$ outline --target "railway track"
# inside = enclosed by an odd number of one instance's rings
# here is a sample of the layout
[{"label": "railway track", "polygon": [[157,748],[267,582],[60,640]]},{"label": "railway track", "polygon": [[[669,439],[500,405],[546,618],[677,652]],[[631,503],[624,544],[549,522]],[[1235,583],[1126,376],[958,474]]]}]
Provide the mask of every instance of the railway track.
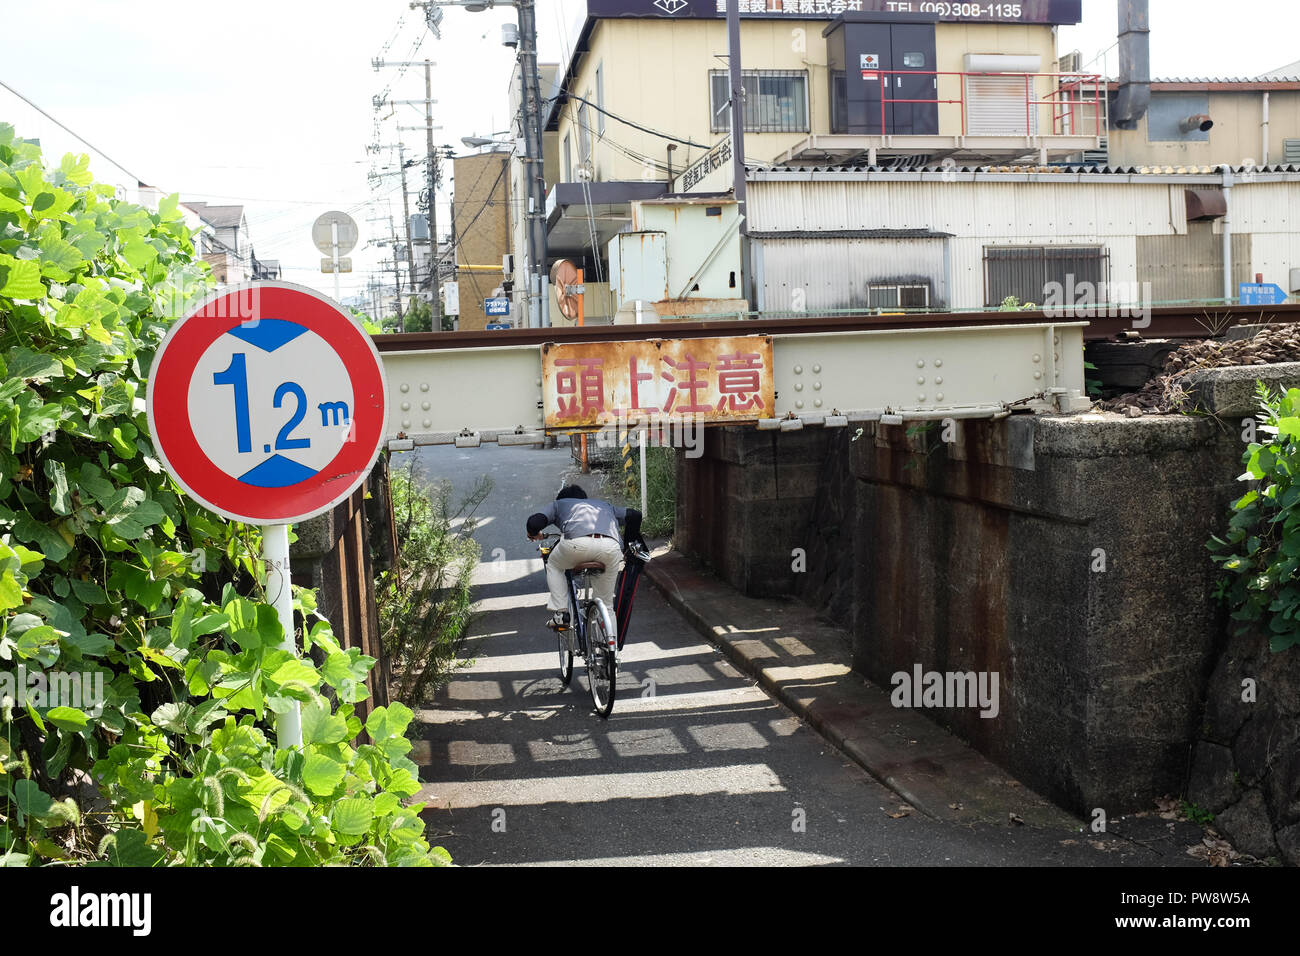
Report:
[{"label": "railway track", "polygon": [[1130,315],[1108,315],[1102,310],[1073,309],[1073,315],[1049,314],[1042,311],[934,313],[903,315],[843,315],[820,317],[813,314],[796,318],[659,323],[646,325],[563,327],[485,331],[390,333],[373,336],[377,348],[381,353],[567,343],[766,334],[770,335],[847,332],[898,329],[927,329],[1085,322],[1084,341],[1102,341],[1133,334],[1145,339],[1194,339],[1214,337],[1232,326],[1300,322],[1300,303],[1274,306],[1171,306],[1152,308],[1149,324],[1138,326]]}]

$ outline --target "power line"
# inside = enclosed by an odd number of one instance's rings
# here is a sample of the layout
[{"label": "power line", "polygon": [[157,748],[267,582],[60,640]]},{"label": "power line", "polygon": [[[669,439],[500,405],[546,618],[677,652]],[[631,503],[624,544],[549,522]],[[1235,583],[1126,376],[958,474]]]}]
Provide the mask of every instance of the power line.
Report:
[{"label": "power line", "polygon": [[[552,102],[563,97],[577,100],[610,117],[625,125],[667,140],[707,150],[712,149],[713,147],[669,134],[664,133],[636,123],[606,109],[574,93],[566,93],[554,98],[548,102]],[[583,127],[590,130],[589,126]]]},{"label": "power line", "polygon": [[145,183],[142,178],[133,173],[122,164],[113,159],[104,151],[94,145],[43,109],[31,100],[15,89],[2,81],[0,81],[0,85],[65,131],[90,148],[114,165],[126,172],[139,183]]}]

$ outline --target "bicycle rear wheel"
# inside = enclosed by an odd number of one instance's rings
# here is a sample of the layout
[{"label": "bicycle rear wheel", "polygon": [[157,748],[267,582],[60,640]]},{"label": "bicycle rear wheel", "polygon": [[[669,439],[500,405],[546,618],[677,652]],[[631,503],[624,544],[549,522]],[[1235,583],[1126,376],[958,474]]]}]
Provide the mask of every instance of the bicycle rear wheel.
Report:
[{"label": "bicycle rear wheel", "polygon": [[586,625],[587,645],[586,666],[589,686],[596,711],[603,718],[607,718],[613,708],[616,686],[616,661],[614,651],[610,644],[601,604],[593,603],[587,609]]}]

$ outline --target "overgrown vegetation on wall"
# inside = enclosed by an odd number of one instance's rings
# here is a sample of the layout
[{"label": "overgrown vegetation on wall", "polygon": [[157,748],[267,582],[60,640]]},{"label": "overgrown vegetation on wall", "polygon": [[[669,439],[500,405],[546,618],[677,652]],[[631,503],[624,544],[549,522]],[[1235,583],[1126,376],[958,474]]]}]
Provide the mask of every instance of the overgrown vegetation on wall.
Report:
[{"label": "overgrown vegetation on wall", "polygon": [[1226,538],[1213,537],[1208,545],[1223,573],[1217,595],[1228,603],[1233,618],[1241,623],[1238,633],[1257,627],[1269,635],[1271,649],[1278,651],[1300,644],[1300,415],[1300,388],[1276,394],[1262,384],[1257,387],[1260,406],[1256,436],[1261,440],[1250,443],[1242,459],[1246,469],[1239,479],[1249,484],[1249,490],[1233,504]]},{"label": "overgrown vegetation on wall", "polygon": [[394,697],[418,704],[443,684],[465,663],[459,655],[471,620],[472,576],[482,551],[472,537],[475,526],[475,513],[492,489],[491,479],[483,478],[453,512],[449,489],[444,483],[427,488],[413,465],[392,472],[391,489],[399,558],[394,568],[381,574],[376,584],[381,636],[394,670]]},{"label": "overgrown vegetation on wall", "polygon": [[[339,647],[324,620],[313,620],[305,644],[320,651],[321,667],[276,648],[282,635],[275,609],[263,601],[257,529],[217,519],[185,497],[162,468],[147,431],[143,382],[182,291],[201,292],[211,283],[172,195],[154,212],[114,199],[112,187],[93,184],[84,155],[47,169],[37,146],[17,140],[12,126],[0,126],[0,535],[0,849],[0,865],[101,861],[124,865],[226,865],[429,864],[447,861],[445,851],[429,849],[413,798],[420,786],[404,733],[413,713],[401,704],[373,710],[365,724],[371,743],[357,744],[363,725],[353,712],[373,660]],[[275,715],[296,704],[302,706],[303,751],[276,750],[272,728]],[[315,595],[301,590],[295,604],[312,621]],[[337,708],[320,692],[331,687]]]}]

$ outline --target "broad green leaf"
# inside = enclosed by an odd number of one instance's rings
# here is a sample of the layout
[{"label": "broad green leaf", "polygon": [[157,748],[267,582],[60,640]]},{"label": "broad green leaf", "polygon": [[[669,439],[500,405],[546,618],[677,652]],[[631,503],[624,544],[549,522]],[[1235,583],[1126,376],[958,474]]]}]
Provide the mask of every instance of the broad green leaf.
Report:
[{"label": "broad green leaf", "polygon": [[381,706],[374,709],[370,714],[366,722],[366,730],[374,741],[379,742],[389,737],[403,735],[414,716],[410,708],[400,702],[395,702],[387,707]]},{"label": "broad green leaf", "polygon": [[[15,640],[15,652],[22,658],[36,660],[47,666],[57,660],[59,633],[49,625],[43,624],[26,630]],[[10,634],[12,638],[12,624]]]},{"label": "broad green leaf", "polygon": [[336,832],[354,836],[364,835],[369,830],[373,820],[373,810],[370,798],[361,796],[355,796],[342,799],[335,806],[330,816],[332,826]]},{"label": "broad green leaf", "polygon": [[76,197],[72,194],[55,186],[48,184],[31,198],[31,209],[33,219],[40,220],[56,219],[64,216],[76,201]]},{"label": "broad green leaf", "polygon": [[128,540],[139,538],[152,525],[156,524],[165,517],[165,513],[159,504],[146,496],[145,490],[133,486],[120,489],[104,504],[105,519],[106,523],[118,537]]},{"label": "broad green leaf", "polygon": [[338,714],[330,714],[327,703],[322,700],[301,708],[301,722],[304,744],[333,744],[342,743],[350,739],[346,720]]},{"label": "broad green leaf", "polygon": [[187,722],[192,715],[193,709],[189,704],[183,703],[169,702],[158,707],[149,718],[154,725],[177,734],[184,734],[187,729]]},{"label": "broad green leaf", "polygon": [[309,664],[297,658],[293,658],[276,668],[270,675],[270,680],[278,684],[284,685],[293,682],[315,687],[320,683],[320,677],[316,669]]},{"label": "broad green leaf", "polygon": [[0,252],[0,295],[14,300],[38,300],[44,298],[46,291],[41,279],[40,263],[35,260],[20,260]]},{"label": "broad green leaf", "polygon": [[23,379],[45,379],[62,376],[62,366],[57,357],[49,354],[34,352],[28,348],[19,346],[8,352],[4,357],[7,368],[7,374],[10,378]]},{"label": "broad green leaf", "polygon": [[70,583],[73,593],[86,605],[98,605],[108,602],[108,595],[100,585],[92,581],[75,578],[70,578]]},{"label": "broad green leaf", "polygon": [[111,833],[102,840],[99,847],[99,853],[108,865],[116,867],[155,867],[163,860],[163,853],[149,844],[147,836],[140,829],[124,828]]},{"label": "broad green leaf", "polygon": [[12,571],[4,570],[0,575],[0,611],[6,611],[21,605],[23,601],[23,590],[17,581]]},{"label": "broad green leaf", "polygon": [[19,406],[19,424],[17,436],[19,442],[32,442],[57,429],[64,410],[61,405],[52,403],[40,404],[38,396],[35,401]]},{"label": "broad green leaf", "polygon": [[34,781],[27,779],[22,779],[15,782],[13,788],[15,800],[20,810],[29,815],[40,817],[48,813],[53,802],[51,797],[42,791]]},{"label": "broad green leaf", "polygon": [[70,545],[58,531],[38,522],[25,512],[18,516],[13,528],[13,536],[19,540],[35,543],[41,552],[54,562],[61,562],[71,550]]},{"label": "broad green leaf", "polygon": [[71,634],[63,638],[64,642],[75,648],[85,657],[101,657],[108,653],[115,645],[111,639],[104,635],[96,633],[90,634],[83,633],[81,634]]},{"label": "broad green leaf", "polygon": [[76,732],[84,730],[88,727],[88,717],[82,710],[66,706],[61,706],[50,709],[45,715],[45,719],[61,729]]},{"label": "broad green leaf", "polygon": [[308,791],[319,796],[327,796],[333,793],[345,776],[345,766],[329,756],[318,753],[308,753],[303,768],[303,783]]},{"label": "broad green leaf", "polygon": [[90,157],[86,154],[74,155],[70,153],[64,155],[60,164],[60,170],[65,180],[80,186],[88,186],[92,181],[93,177],[89,169]]}]

